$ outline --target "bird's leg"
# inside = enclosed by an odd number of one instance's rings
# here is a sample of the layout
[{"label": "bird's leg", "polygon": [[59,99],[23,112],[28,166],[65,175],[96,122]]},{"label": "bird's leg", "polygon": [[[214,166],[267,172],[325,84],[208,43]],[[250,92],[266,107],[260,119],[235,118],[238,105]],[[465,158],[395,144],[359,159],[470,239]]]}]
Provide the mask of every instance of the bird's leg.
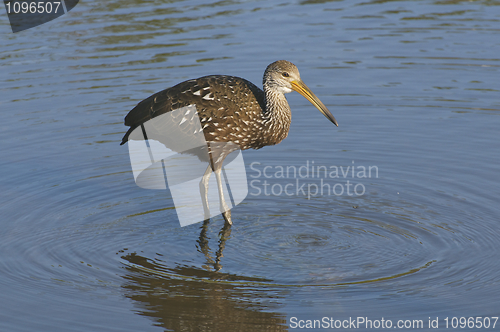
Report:
[{"label": "bird's leg", "polygon": [[208,200],[208,191],[209,181],[212,170],[212,168],[210,164],[209,164],[200,182],[200,193],[204,210],[205,217],[205,221],[210,219],[210,214]]},{"label": "bird's leg", "polygon": [[231,214],[231,212],[226,203],[224,197],[223,184],[222,186],[221,175],[222,163],[219,163],[215,169],[215,173],[218,187],[220,204],[220,210],[227,224],[232,225]]}]

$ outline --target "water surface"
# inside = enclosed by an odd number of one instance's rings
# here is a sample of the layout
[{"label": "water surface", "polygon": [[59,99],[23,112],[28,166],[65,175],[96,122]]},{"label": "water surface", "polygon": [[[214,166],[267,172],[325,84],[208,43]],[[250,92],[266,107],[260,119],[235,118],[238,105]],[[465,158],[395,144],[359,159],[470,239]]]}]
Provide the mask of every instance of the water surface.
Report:
[{"label": "water surface", "polygon": [[[0,234],[0,329],[7,331],[241,331],[292,330],[292,319],[357,318],[424,321],[438,317],[443,330],[446,317],[500,316],[499,249],[499,131],[500,3],[491,1],[305,1],[273,3],[266,1],[224,1],[209,3],[197,1],[108,1],[79,3],[68,15],[38,27],[12,35],[6,15],[0,24],[1,123]],[[287,59],[298,65],[303,79],[335,115],[340,125],[337,129],[297,93],[288,97],[294,115],[289,137],[278,146],[243,152],[249,181],[254,181],[244,202],[232,210],[234,226],[226,229],[220,216],[207,223],[180,228],[169,191],[145,190],[134,185],[127,148],[118,144],[126,130],[122,117],[143,98],[186,79],[211,74],[227,74],[244,77],[259,85],[266,65],[278,59]],[[309,169],[309,176],[279,174],[279,169]],[[307,187],[324,189],[313,196]],[[372,174],[358,174],[364,168]]]}]

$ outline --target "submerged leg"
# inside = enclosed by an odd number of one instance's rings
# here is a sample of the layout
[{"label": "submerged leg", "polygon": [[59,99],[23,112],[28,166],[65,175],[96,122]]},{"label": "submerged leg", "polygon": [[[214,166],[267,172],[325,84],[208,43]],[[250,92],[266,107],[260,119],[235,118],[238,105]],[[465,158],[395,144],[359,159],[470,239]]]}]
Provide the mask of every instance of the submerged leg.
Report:
[{"label": "submerged leg", "polygon": [[200,193],[204,210],[204,214],[205,214],[204,220],[209,220],[210,218],[210,214],[208,200],[208,189],[210,176],[212,172],[212,169],[210,164],[209,164],[200,182]]},{"label": "submerged leg", "polygon": [[231,214],[231,212],[225,201],[224,196],[224,192],[221,177],[221,173],[222,163],[216,166],[215,172],[217,183],[219,194],[220,206],[220,210],[227,224],[232,225]]}]

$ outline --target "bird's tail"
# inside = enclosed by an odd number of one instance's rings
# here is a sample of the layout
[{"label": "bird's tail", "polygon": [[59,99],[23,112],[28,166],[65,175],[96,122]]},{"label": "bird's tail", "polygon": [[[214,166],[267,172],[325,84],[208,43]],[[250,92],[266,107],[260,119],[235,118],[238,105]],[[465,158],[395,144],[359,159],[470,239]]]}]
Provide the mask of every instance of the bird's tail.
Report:
[{"label": "bird's tail", "polygon": [[128,130],[122,139],[122,142],[119,144],[121,145],[125,144],[129,139],[129,137],[133,130],[134,130],[138,127],[132,127],[128,129]]}]

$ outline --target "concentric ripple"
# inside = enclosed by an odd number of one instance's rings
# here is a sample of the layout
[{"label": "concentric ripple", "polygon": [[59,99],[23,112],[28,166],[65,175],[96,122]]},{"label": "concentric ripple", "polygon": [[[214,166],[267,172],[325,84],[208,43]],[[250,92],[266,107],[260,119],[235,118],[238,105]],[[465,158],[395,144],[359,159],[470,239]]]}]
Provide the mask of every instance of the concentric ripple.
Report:
[{"label": "concentric ripple", "polygon": [[[491,281],[495,277],[486,270],[479,272],[473,258],[479,242],[483,246],[492,246],[498,241],[493,237],[485,236],[474,227],[463,227],[473,220],[462,221],[458,223],[438,210],[443,202],[428,197],[426,202],[419,198],[420,204],[410,203],[418,199],[409,195],[395,201],[380,194],[375,198],[367,196],[358,200],[359,208],[338,208],[347,205],[340,200],[331,211],[303,216],[290,213],[278,216],[266,215],[266,211],[277,213],[275,208],[259,207],[264,216],[248,213],[252,208],[247,206],[263,202],[252,202],[235,210],[235,215],[239,216],[238,221],[229,234],[220,235],[221,220],[212,222],[207,231],[209,239],[205,241],[196,240],[198,247],[197,256],[189,255],[189,246],[193,247],[193,228],[177,241],[167,230],[162,231],[155,242],[142,247],[140,255],[153,266],[148,267],[148,272],[157,271],[173,277],[178,266],[188,266],[200,271],[194,275],[206,278],[241,281],[251,277],[266,284],[280,287],[311,286],[332,287],[377,282],[393,282],[396,278],[408,286],[420,278],[438,279],[441,285],[454,282],[457,275],[449,274],[443,279],[443,270],[456,269],[453,263],[460,257],[460,269],[465,279],[478,274]],[[295,211],[312,211],[325,203],[322,198],[315,201],[303,201],[295,205]],[[205,244],[200,251],[200,242]],[[219,273],[208,273],[218,269]],[[423,204],[427,209],[421,212]],[[470,206],[468,212],[475,207]]]}]

